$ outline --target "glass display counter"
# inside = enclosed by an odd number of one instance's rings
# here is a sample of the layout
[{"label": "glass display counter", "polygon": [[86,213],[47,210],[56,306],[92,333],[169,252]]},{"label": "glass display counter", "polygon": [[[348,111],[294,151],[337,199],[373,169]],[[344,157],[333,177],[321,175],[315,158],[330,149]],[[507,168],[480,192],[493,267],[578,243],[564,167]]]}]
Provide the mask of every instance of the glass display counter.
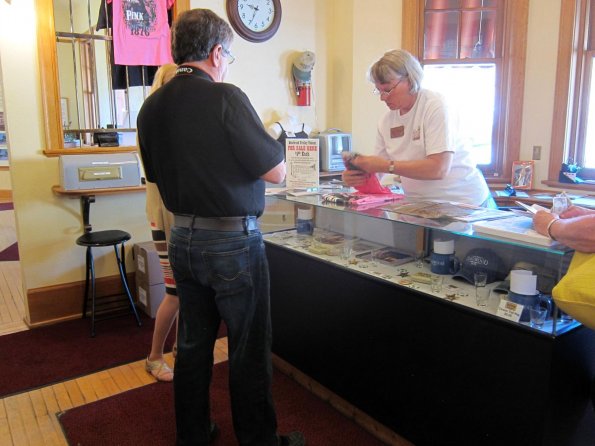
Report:
[{"label": "glass display counter", "polygon": [[[516,321],[502,311],[508,299],[506,291],[497,290],[512,268],[534,268],[545,278],[537,284],[544,296],[566,271],[573,252],[560,244],[548,246],[479,233],[470,222],[441,218],[430,219],[393,212],[396,202],[358,210],[348,206],[327,203],[318,195],[299,196],[267,195],[267,207],[261,220],[271,275],[271,311],[273,330],[273,353],[414,444],[468,445],[581,445],[595,437],[595,416],[589,400],[595,372],[595,332],[561,316],[553,306],[543,326],[534,326],[529,319]],[[454,256],[464,266],[472,261],[478,251],[498,258],[496,272],[487,286],[487,304],[478,306],[474,284],[451,273],[437,274],[432,270],[432,253],[436,241],[454,245]],[[296,233],[297,209],[312,209],[313,233]],[[431,278],[441,276],[442,284],[432,286]]]},{"label": "glass display counter", "polygon": [[[551,290],[568,268],[573,251],[562,245],[555,243],[544,245],[486,234],[474,231],[473,223],[447,217],[437,218],[425,218],[395,211],[405,207],[404,201],[390,202],[362,210],[349,206],[325,202],[319,194],[297,197],[284,195],[267,196],[267,210],[262,219],[267,242],[360,273],[386,281],[398,287],[404,287],[488,314],[515,322],[516,316],[521,313],[519,321],[521,325],[555,336],[580,325],[557,309],[551,299]],[[536,276],[538,294],[532,299],[514,295],[513,299],[509,298],[509,272],[514,269],[529,271]],[[454,254],[447,259],[456,268],[436,274],[436,265],[432,266],[434,241],[451,243]],[[295,228],[298,209],[310,209],[313,216],[314,232],[310,235],[298,234]],[[491,270],[486,288],[478,291],[487,297],[478,304],[472,273],[486,269]],[[545,322],[532,323],[528,306],[541,306],[548,311]],[[518,303],[517,314],[512,314],[502,305],[503,301]],[[418,214],[428,214],[433,211],[416,208]],[[496,224],[508,219],[497,218],[489,221]],[[432,286],[432,278],[439,281]],[[457,218],[471,218],[467,215]]]}]

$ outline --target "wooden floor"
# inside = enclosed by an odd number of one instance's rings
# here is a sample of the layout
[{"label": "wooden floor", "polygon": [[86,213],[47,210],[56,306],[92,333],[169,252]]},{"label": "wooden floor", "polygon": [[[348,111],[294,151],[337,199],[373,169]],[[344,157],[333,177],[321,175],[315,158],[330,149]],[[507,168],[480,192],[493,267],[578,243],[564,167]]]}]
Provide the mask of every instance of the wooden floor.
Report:
[{"label": "wooden floor", "polygon": [[[144,370],[144,360],[142,360],[49,386],[0,399],[0,446],[17,446],[68,445],[55,414],[129,390],[155,382],[154,378]],[[19,261],[15,262],[0,262],[0,336],[29,329],[23,321],[25,312],[22,282]],[[409,442],[377,423],[341,399],[276,357],[276,366],[333,406],[388,444],[398,446],[412,446]],[[16,241],[16,235],[13,211],[0,211],[0,251]],[[217,340],[214,353],[215,363],[227,360],[227,338]],[[169,353],[165,358],[172,367],[173,359]],[[3,375],[0,379],[11,379]]]},{"label": "wooden floor", "polygon": [[[24,305],[23,289],[20,269],[20,265],[18,261],[10,261],[8,262],[0,262],[0,335],[11,333],[27,329],[27,327],[23,320],[25,312]],[[17,241],[14,214],[13,210],[0,211],[0,252]]]}]

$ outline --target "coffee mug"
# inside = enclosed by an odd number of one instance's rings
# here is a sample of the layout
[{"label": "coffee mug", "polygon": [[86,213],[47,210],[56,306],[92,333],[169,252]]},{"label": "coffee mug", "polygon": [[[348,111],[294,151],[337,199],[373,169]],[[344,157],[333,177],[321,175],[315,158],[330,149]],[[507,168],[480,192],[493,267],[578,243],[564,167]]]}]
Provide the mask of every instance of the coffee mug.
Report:
[{"label": "coffee mug", "polygon": [[459,269],[460,263],[457,257],[453,254],[440,254],[433,252],[431,255],[431,272],[435,274],[447,275],[448,274],[454,274]]},{"label": "coffee mug", "polygon": [[530,295],[525,295],[516,293],[512,291],[508,293],[508,300],[518,304],[523,305],[523,310],[521,314],[520,321],[523,322],[530,322],[530,308],[540,306],[547,308],[547,315],[551,315],[552,305],[552,300],[550,296],[540,294]]}]

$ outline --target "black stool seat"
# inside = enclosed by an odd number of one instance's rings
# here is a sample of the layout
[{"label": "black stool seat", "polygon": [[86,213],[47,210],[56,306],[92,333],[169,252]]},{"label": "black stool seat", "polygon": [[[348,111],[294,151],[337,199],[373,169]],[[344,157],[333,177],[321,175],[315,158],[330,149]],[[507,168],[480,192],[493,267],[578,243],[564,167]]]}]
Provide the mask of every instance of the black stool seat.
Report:
[{"label": "black stool seat", "polygon": [[131,235],[127,232],[120,230],[105,230],[103,231],[89,232],[82,235],[76,240],[76,243],[81,246],[99,247],[104,246],[111,246],[115,244],[119,244],[127,241],[131,239]]},{"label": "black stool seat", "polygon": [[[124,261],[125,257],[125,242],[131,239],[131,235],[128,232],[120,230],[103,230],[101,231],[89,231],[78,237],[76,241],[77,245],[86,247],[86,267],[85,290],[82,315],[84,319],[87,315],[87,302],[89,298],[89,287],[91,290],[91,336],[95,337],[95,322],[99,320],[96,316],[95,270],[92,248],[97,247],[113,246],[115,253],[120,276],[131,310],[134,315],[138,326],[142,325],[135,305],[131,295],[127,280]],[[121,255],[118,251],[118,245],[121,245]]]}]

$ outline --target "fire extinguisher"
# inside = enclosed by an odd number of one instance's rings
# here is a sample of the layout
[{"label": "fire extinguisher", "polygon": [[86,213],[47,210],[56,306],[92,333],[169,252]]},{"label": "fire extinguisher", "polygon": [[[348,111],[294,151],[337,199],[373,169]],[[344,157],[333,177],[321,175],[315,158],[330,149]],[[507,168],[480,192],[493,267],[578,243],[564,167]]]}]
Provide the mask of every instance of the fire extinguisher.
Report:
[{"label": "fire extinguisher", "polygon": [[297,105],[300,106],[311,106],[311,87],[310,83],[304,83],[300,85],[297,85],[296,89]]},{"label": "fire extinguisher", "polygon": [[294,81],[296,98],[298,106],[311,106],[311,84],[312,72],[315,61],[315,56],[313,52],[309,51],[304,51],[306,52],[299,53],[294,59],[292,67],[292,73]]}]

